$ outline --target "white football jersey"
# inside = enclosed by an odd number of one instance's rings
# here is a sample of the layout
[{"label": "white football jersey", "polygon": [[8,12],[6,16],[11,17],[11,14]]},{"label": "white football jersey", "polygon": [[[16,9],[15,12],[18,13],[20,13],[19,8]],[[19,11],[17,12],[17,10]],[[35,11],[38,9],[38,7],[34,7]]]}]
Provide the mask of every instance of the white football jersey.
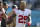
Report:
[{"label": "white football jersey", "polygon": [[25,9],[25,11],[17,10],[15,8],[15,14],[17,15],[16,18],[16,27],[25,27],[25,24],[27,20],[27,16],[30,14],[31,10]]}]

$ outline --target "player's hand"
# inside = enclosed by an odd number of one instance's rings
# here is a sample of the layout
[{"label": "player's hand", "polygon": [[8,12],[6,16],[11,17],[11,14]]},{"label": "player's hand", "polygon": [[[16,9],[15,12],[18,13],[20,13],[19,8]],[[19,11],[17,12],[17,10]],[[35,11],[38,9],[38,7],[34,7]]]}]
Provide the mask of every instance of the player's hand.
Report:
[{"label": "player's hand", "polygon": [[30,26],[31,25],[28,21],[27,24],[27,26]]}]

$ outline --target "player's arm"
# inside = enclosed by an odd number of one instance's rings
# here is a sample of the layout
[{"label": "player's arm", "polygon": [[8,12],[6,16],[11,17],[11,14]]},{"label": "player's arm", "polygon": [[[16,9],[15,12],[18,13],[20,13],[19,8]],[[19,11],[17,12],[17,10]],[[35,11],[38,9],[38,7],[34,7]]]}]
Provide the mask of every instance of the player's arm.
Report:
[{"label": "player's arm", "polygon": [[28,14],[28,19],[27,26],[30,26],[32,21],[31,20],[31,11],[29,15]]},{"label": "player's arm", "polygon": [[32,25],[31,24],[31,15],[29,13],[27,25],[28,26]]},{"label": "player's arm", "polygon": [[7,18],[5,14],[3,13],[2,15],[5,20]]},{"label": "player's arm", "polygon": [[11,15],[14,17],[16,17],[16,14],[14,13]]},{"label": "player's arm", "polygon": [[12,11],[13,13],[14,18],[16,15],[16,10],[13,9]]},{"label": "player's arm", "polygon": [[13,18],[16,17],[16,14],[12,11],[13,12],[9,18]]},{"label": "player's arm", "polygon": [[9,24],[13,21],[13,18],[17,15],[14,13],[11,14],[11,16],[9,12],[9,14],[10,16],[8,17],[6,21],[8,25]]},{"label": "player's arm", "polygon": [[27,26],[30,26],[31,24],[31,15],[29,13],[28,18]]},{"label": "player's arm", "polygon": [[5,14],[5,9],[4,8],[0,11],[2,11],[2,15],[4,18],[5,19],[9,17]]},{"label": "player's arm", "polygon": [[12,18],[16,17],[16,13],[15,15],[14,13],[9,17],[7,18]]}]

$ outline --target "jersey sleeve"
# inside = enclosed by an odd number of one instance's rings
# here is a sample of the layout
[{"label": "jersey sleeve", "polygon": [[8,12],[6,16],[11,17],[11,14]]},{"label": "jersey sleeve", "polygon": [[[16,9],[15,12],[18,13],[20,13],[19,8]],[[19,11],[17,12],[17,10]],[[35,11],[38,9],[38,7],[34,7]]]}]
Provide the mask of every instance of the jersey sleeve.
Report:
[{"label": "jersey sleeve", "polygon": [[28,10],[28,13],[31,14],[31,10]]},{"label": "jersey sleeve", "polygon": [[31,15],[31,11],[30,9],[30,13]]},{"label": "jersey sleeve", "polygon": [[29,9],[25,9],[28,14],[31,14],[31,10]]}]

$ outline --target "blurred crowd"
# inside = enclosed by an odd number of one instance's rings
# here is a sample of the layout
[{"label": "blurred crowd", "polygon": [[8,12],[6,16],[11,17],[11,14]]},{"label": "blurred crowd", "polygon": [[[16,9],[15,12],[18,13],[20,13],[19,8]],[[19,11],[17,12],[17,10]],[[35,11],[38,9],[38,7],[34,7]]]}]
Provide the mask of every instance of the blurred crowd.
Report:
[{"label": "blurred crowd", "polygon": [[17,5],[19,8],[20,1],[25,1],[26,3],[26,8],[28,8],[34,10],[40,10],[40,0],[0,0],[0,1],[5,2],[7,2],[10,8],[11,7],[14,5]]}]

